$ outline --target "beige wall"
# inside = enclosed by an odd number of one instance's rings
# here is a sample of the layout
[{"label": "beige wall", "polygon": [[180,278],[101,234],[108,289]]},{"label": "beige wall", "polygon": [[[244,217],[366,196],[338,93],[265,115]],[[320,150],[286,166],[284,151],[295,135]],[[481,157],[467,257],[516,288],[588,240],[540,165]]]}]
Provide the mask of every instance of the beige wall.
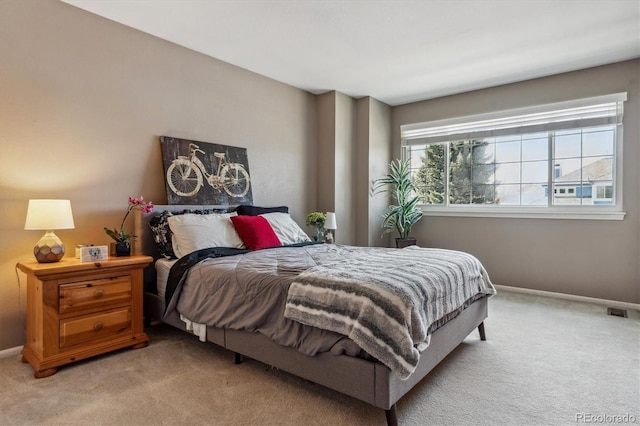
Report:
[{"label": "beige wall", "polygon": [[336,220],[340,220],[339,228],[336,232],[336,243],[345,244],[355,244],[355,237],[356,233],[355,224],[356,201],[355,188],[356,167],[355,163],[356,141],[356,103],[354,99],[336,91],[336,135],[335,176],[335,203],[334,210],[336,214]]},{"label": "beige wall", "polygon": [[318,125],[317,146],[317,175],[316,179],[318,183],[317,194],[317,205],[318,211],[335,211],[335,187],[336,183],[335,179],[336,173],[335,167],[336,147],[336,92],[328,92],[321,95],[317,96],[317,121]]},{"label": "beige wall", "polygon": [[357,100],[357,129],[356,168],[357,172],[356,181],[356,195],[357,205],[355,222],[357,229],[355,244],[361,246],[388,246],[389,240],[381,228],[382,216],[389,204],[390,199],[387,193],[382,193],[371,197],[371,185],[373,180],[387,173],[387,165],[391,160],[391,107],[371,97],[367,97]]},{"label": "beige wall", "polygon": [[394,147],[395,156],[400,152],[399,127],[404,124],[469,115],[627,91],[629,100],[625,103],[623,184],[624,208],[627,214],[623,221],[425,217],[415,227],[413,232],[422,245],[467,251],[477,256],[485,265],[494,283],[505,285],[636,303],[640,302],[640,126],[639,59],[611,65],[574,72],[395,107],[393,111]]},{"label": "beige wall", "polygon": [[335,211],[338,224],[336,235],[336,243],[366,246],[386,246],[389,238],[381,238],[381,217],[388,204],[388,198],[382,195],[371,198],[369,192],[371,180],[383,175],[390,160],[391,152],[391,107],[375,99],[367,97],[356,100],[342,93],[333,91],[318,96],[318,210],[323,211]]},{"label": "beige wall", "polygon": [[337,244],[355,244],[356,227],[355,222],[356,203],[355,188],[356,122],[356,102],[353,98],[332,90],[317,97],[318,113],[318,131],[317,210],[324,212],[331,211],[335,212],[338,225],[335,235]]},{"label": "beige wall", "polygon": [[43,232],[23,230],[28,198],[70,198],[74,214],[76,229],[57,231],[71,256],[76,243],[107,244],[109,240],[101,229],[105,226],[118,226],[126,208],[127,197],[140,195],[159,204],[166,202],[159,136],[166,135],[247,147],[255,205],[289,205],[294,218],[300,223],[316,206],[316,107],[313,95],[161,40],[54,0],[32,1],[1,0],[0,5],[0,206],[3,216],[0,227],[0,350],[24,344],[25,277],[21,275],[20,289],[13,266],[20,260],[31,258],[32,248]]}]

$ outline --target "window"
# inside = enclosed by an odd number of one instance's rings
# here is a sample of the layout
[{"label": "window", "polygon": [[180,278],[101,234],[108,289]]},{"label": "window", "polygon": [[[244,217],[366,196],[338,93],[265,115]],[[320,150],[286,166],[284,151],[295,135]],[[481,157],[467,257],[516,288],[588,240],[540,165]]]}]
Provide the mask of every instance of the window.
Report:
[{"label": "window", "polygon": [[479,116],[402,126],[403,155],[410,158],[415,182],[426,214],[448,214],[463,215],[622,219],[622,197],[619,190],[621,186],[622,107],[627,94],[616,94],[607,96]]}]

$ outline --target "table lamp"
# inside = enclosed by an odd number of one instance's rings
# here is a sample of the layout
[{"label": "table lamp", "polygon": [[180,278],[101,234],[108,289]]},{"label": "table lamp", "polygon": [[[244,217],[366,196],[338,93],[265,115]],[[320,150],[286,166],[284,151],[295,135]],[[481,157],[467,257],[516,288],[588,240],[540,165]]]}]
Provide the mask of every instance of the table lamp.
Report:
[{"label": "table lamp", "polygon": [[53,229],[74,229],[74,222],[71,207],[70,200],[46,199],[34,199],[29,201],[24,230],[43,230],[47,231],[34,247],[34,255],[39,263],[48,263],[57,262],[61,260],[65,252],[64,245],[54,232]]},{"label": "table lamp", "polygon": [[325,236],[325,242],[330,243],[335,243],[335,237],[334,232],[337,228],[337,225],[335,212],[327,212],[325,219],[324,227],[327,232]]}]

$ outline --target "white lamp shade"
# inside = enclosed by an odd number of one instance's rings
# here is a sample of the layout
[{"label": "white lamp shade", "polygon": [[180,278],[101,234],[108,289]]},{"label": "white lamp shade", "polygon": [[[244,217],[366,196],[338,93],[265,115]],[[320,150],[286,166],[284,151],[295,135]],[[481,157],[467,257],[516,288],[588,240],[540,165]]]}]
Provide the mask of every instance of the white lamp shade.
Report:
[{"label": "white lamp shade", "polygon": [[71,200],[45,199],[34,199],[29,201],[24,230],[44,230],[67,229],[71,229],[75,228],[70,201]]},{"label": "white lamp shade", "polygon": [[326,215],[324,226],[325,229],[335,230],[337,227],[336,216],[334,212],[327,212]]}]

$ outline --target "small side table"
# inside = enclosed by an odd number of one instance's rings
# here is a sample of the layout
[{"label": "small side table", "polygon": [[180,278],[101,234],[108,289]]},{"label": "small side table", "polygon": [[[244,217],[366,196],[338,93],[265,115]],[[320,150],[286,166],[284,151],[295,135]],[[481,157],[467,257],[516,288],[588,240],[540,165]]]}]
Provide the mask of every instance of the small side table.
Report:
[{"label": "small side table", "polygon": [[35,370],[34,377],[39,378],[47,377],[56,373],[59,366],[126,347],[141,348],[148,345],[148,338],[143,329],[143,269],[154,260],[148,256],[131,256],[127,257],[110,257],[107,261],[85,262],[73,258],[54,263],[39,263],[35,260],[18,262],[18,268],[27,274],[27,330],[26,341],[22,353],[22,361],[30,363]]}]

